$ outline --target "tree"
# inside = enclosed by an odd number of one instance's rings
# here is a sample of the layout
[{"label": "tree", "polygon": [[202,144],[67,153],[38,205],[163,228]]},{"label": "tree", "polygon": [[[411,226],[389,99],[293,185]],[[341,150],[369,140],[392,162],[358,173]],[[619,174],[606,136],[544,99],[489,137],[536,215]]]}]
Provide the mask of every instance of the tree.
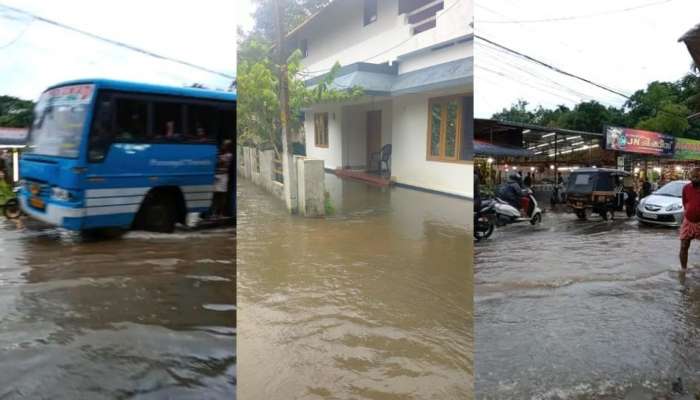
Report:
[{"label": "tree", "polygon": [[689,124],[687,117],[689,114],[689,110],[685,105],[666,102],[660,106],[659,112],[657,112],[655,116],[643,118],[635,127],[641,129],[665,133],[681,137],[687,131]]},{"label": "tree", "polygon": [[672,82],[651,82],[646,88],[636,91],[622,107],[606,107],[596,101],[582,102],[576,105],[572,110],[562,104],[553,109],[546,109],[541,106],[533,110],[528,110],[528,103],[521,99],[508,108],[494,114],[492,118],[504,121],[519,122],[551,127],[594,132],[602,132],[604,125],[631,127],[687,137],[699,137],[700,122],[688,121],[687,117],[693,112],[700,112],[700,76],[688,74],[679,80]]},{"label": "tree", "polygon": [[534,123],[535,117],[533,113],[527,110],[528,102],[520,98],[516,103],[512,104],[510,108],[506,109],[505,108],[500,112],[493,115],[492,118],[497,120],[506,122],[527,123]]},{"label": "tree", "polygon": [[33,101],[25,100],[10,96],[0,96],[0,126],[7,127],[30,127],[32,120],[32,113],[35,105]]}]

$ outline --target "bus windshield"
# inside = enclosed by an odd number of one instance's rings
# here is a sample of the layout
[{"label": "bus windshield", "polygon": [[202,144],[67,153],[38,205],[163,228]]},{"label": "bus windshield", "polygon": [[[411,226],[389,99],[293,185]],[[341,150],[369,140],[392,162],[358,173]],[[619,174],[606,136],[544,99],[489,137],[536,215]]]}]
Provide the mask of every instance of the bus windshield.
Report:
[{"label": "bus windshield", "polygon": [[35,107],[34,118],[30,131],[27,152],[42,155],[76,158],[79,156],[80,145],[88,111],[94,92],[94,85],[75,85],[50,89],[43,93]]}]

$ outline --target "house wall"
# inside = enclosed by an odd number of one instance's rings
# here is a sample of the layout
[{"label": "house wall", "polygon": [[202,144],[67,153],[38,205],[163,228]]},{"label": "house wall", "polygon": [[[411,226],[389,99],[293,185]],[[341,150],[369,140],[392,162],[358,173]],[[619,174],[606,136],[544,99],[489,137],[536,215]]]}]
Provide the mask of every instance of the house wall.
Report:
[{"label": "house wall", "polygon": [[392,176],[399,183],[473,198],[473,166],[472,162],[458,163],[431,161],[427,160],[428,102],[430,98],[454,94],[471,93],[470,88],[462,88],[447,92],[420,94],[415,94],[396,97],[393,103],[393,137]]},{"label": "house wall", "polygon": [[423,52],[415,53],[407,57],[400,58],[398,73],[401,74],[445,63],[470,57],[473,57],[473,39],[464,39],[465,42],[454,44],[448,47],[435,50],[428,50]]},{"label": "house wall", "polygon": [[[304,127],[306,143],[306,153],[308,157],[321,159],[325,161],[325,168],[330,169],[334,169],[342,167],[342,154],[343,145],[341,132],[343,116],[341,106],[337,105],[318,105],[305,112],[305,118]],[[328,128],[329,144],[327,148],[315,147],[314,112],[329,112],[328,123]]]},{"label": "house wall", "polygon": [[302,60],[303,67],[313,75],[324,74],[337,62],[344,66],[358,62],[382,63],[395,61],[399,56],[404,55],[472,34],[473,30],[470,24],[473,20],[472,0],[445,0],[443,10],[436,15],[436,28],[412,36],[410,25],[406,23],[406,15],[398,15],[398,0],[379,0],[377,21],[363,27],[363,2],[358,0],[338,0],[294,34],[294,38],[307,40],[308,56]]}]

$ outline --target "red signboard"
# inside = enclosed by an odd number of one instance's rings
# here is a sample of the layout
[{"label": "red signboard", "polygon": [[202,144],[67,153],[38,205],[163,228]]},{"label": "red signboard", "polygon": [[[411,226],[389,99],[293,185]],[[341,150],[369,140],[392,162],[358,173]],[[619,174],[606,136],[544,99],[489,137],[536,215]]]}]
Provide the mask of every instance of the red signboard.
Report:
[{"label": "red signboard", "polygon": [[606,148],[610,150],[661,156],[673,156],[675,141],[675,137],[657,132],[648,131],[618,127],[609,127],[605,128],[606,140]]}]

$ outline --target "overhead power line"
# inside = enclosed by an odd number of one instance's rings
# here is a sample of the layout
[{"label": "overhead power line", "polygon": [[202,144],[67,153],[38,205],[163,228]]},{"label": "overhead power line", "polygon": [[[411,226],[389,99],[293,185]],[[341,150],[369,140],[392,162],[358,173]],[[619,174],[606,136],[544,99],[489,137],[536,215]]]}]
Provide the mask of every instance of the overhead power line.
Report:
[{"label": "overhead power line", "polygon": [[233,75],[227,74],[188,62],[183,60],[161,55],[150,51],[92,33],[64,24],[60,22],[42,17],[24,10],[19,9],[2,4],[0,4],[0,8],[2,8],[31,17],[35,20],[83,35],[91,38],[100,41],[119,47],[155,58],[162,60],[179,64],[195,69],[230,79],[236,79]]},{"label": "overhead power line", "polygon": [[620,9],[606,11],[595,13],[580,15],[536,19],[516,20],[478,20],[477,23],[504,24],[510,24],[517,23],[515,24],[534,23],[543,23],[560,22],[599,17],[632,11],[671,2],[672,0],[663,0]]},{"label": "overhead power line", "polygon": [[512,49],[476,34],[475,35],[476,38],[499,48],[500,48],[527,60],[540,65],[561,74],[584,82],[627,99],[630,99],[630,96],[621,92],[602,85],[580,76],[566,71],[547,63],[520,52]]},{"label": "overhead power line", "polygon": [[[509,48],[493,41],[485,38],[482,36],[474,34],[474,37],[492,45],[524,59],[547,68],[565,76],[570,77],[594,86],[624,98],[628,100],[632,100],[631,96],[592,81],[586,78],[564,71],[559,68],[544,62],[525,54]],[[687,116],[674,112],[668,111],[660,108],[655,111],[685,119],[689,118]]]}]

